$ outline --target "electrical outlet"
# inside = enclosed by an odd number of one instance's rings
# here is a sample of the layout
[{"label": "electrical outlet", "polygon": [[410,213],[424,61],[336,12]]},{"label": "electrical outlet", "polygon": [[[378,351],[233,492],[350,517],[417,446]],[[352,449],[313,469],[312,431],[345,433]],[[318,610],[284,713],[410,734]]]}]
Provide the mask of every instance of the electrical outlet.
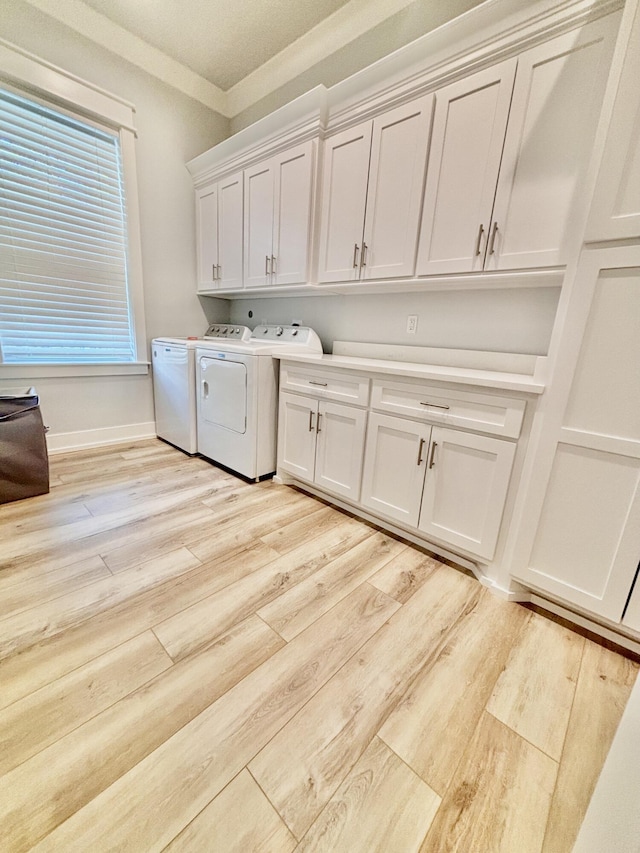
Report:
[{"label": "electrical outlet", "polygon": [[418,319],[418,315],[408,315],[407,320],[407,326],[406,331],[410,334],[415,334],[417,330]]}]

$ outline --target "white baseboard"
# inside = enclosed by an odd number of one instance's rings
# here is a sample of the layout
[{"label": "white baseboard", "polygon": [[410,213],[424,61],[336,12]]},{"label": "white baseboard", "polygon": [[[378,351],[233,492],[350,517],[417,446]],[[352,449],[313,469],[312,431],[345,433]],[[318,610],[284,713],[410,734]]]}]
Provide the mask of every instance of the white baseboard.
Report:
[{"label": "white baseboard", "polygon": [[111,444],[124,443],[137,440],[152,438],[156,436],[155,422],[145,422],[104,428],[62,433],[47,434],[47,448],[50,455],[81,449],[86,449]]}]

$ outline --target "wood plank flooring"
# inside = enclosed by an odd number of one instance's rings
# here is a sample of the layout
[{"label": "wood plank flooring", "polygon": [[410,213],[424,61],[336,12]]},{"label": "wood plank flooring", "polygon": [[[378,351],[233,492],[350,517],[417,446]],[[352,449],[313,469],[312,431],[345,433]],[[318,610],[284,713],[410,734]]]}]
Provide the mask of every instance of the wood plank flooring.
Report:
[{"label": "wood plank flooring", "polygon": [[637,664],[523,607],[497,600],[468,574],[300,492],[268,482],[252,484],[155,440],[51,457],[51,494],[0,507],[0,851],[152,851],[405,853],[435,851],[470,853],[569,853],[638,670]]}]

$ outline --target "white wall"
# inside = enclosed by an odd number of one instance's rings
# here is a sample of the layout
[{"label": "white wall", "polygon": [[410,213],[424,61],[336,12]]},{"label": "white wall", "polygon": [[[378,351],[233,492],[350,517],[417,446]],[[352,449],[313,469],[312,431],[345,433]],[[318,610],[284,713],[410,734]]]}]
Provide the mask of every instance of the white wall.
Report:
[{"label": "white wall", "polygon": [[[396,344],[516,352],[539,355],[546,355],[559,295],[559,288],[514,288],[502,290],[441,291],[384,295],[345,295],[236,300],[231,303],[231,321],[252,327],[261,322],[285,323],[296,322],[313,327],[322,338],[324,352],[331,352],[333,340],[350,340]],[[417,334],[406,334],[408,314],[418,314]]]},{"label": "white wall", "polygon": [[[193,187],[185,162],[228,136],[229,121],[84,38],[20,0],[1,0],[0,37],[50,62],[133,103],[136,107],[137,159],[147,335],[149,339],[161,334],[183,335],[201,333],[209,321],[228,319],[228,303],[223,300],[200,300],[196,297],[195,238]],[[150,424],[154,419],[151,376],[124,376],[48,379],[4,380],[0,370],[0,385],[22,387],[33,383],[40,394],[43,416],[54,435],[101,428],[119,428],[119,432],[126,436],[128,425]]]}]

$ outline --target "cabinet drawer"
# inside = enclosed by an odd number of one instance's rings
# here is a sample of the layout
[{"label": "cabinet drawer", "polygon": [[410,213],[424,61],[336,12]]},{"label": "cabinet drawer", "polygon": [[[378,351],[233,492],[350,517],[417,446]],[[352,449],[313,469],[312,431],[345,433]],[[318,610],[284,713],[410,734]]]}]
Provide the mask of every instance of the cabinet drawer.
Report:
[{"label": "cabinet drawer", "polygon": [[333,370],[282,363],[280,375],[280,389],[307,394],[313,394],[319,398],[343,401],[354,405],[367,406],[369,401],[369,378],[350,372]]},{"label": "cabinet drawer", "polygon": [[519,437],[525,406],[524,400],[460,391],[453,391],[422,383],[399,382],[373,379],[371,405],[374,410],[402,415],[432,422],[471,429],[491,434],[514,438]]}]

